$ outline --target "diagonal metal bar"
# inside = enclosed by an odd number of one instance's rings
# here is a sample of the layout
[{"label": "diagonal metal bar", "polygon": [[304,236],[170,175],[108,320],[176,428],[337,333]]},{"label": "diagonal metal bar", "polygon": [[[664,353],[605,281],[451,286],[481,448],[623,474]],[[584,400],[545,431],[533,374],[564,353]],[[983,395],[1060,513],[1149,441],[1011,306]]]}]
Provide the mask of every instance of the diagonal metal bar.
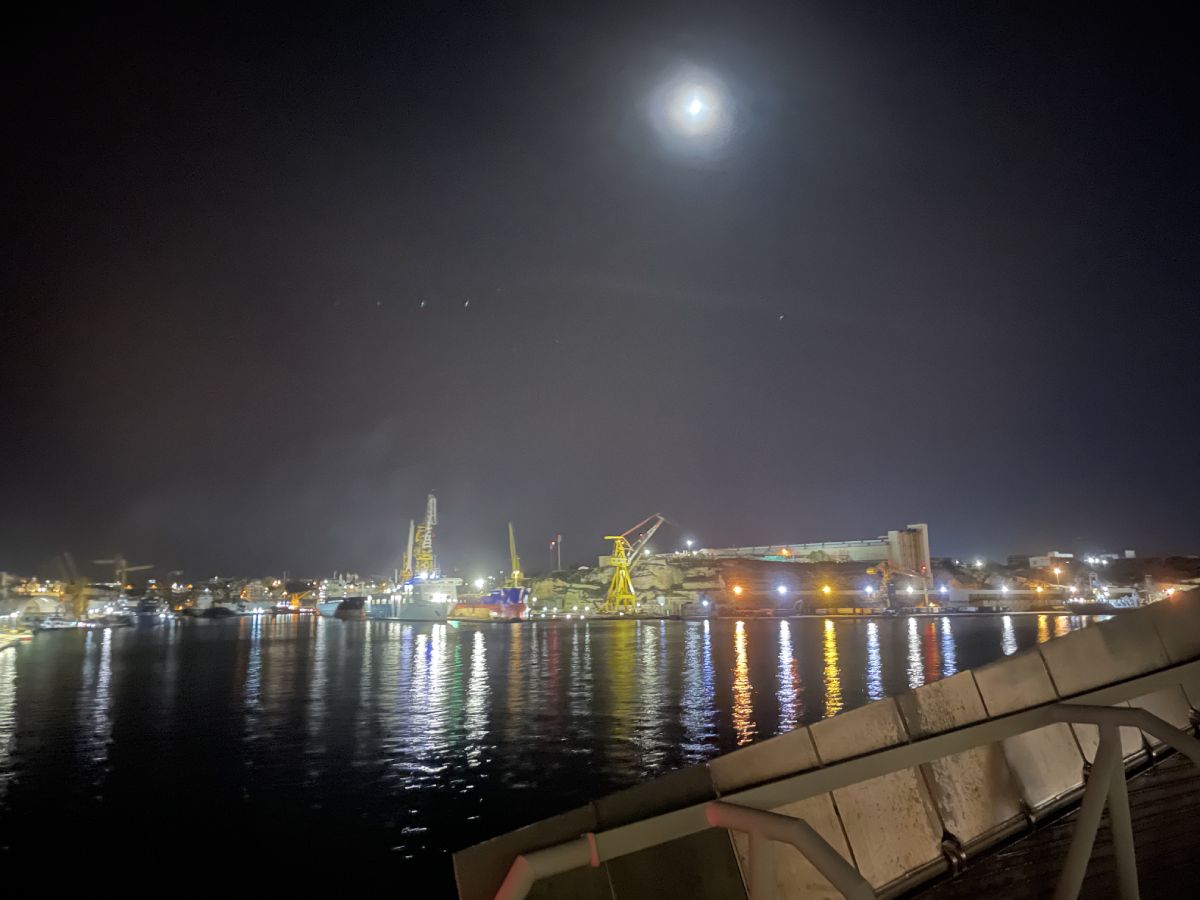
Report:
[{"label": "diagonal metal bar", "polygon": [[[1110,826],[1117,868],[1117,881],[1121,900],[1139,900],[1139,891],[1134,836],[1124,770],[1119,765],[1114,771],[1109,783],[1107,794]],[[1112,726],[1101,726],[1101,739],[1120,744],[1118,729]]]},{"label": "diagonal metal bar", "polygon": [[1055,900],[1075,900],[1079,894],[1091,854],[1110,786],[1115,776],[1125,777],[1121,769],[1122,755],[1119,734],[1115,726],[1107,726],[1101,729],[1100,742],[1077,818],[1069,849],[1054,895]]},{"label": "diagonal metal bar", "polygon": [[[849,900],[867,900],[876,896],[869,882],[814,829],[804,819],[779,813],[744,807],[721,801],[707,803],[707,820],[710,825],[742,831],[761,838],[789,844],[803,854],[824,877]],[[751,900],[759,900],[752,879]],[[751,864],[752,873],[757,871],[754,859],[752,841]],[[774,888],[774,870],[769,873]]]},{"label": "diagonal metal bar", "polygon": [[774,847],[771,840],[760,832],[751,832],[749,836],[749,900],[775,900],[775,885]]}]

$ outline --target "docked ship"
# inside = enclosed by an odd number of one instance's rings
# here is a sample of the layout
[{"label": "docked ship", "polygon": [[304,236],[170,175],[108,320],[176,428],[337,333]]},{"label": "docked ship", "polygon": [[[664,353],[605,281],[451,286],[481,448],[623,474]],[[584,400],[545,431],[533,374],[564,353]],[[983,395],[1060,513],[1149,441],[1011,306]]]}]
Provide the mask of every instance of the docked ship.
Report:
[{"label": "docked ship", "polygon": [[428,578],[399,584],[397,589],[388,595],[370,598],[366,608],[368,617],[373,618],[406,621],[439,622],[446,620],[451,609],[457,601],[457,591],[461,582],[460,578]]},{"label": "docked ship", "polygon": [[454,606],[450,613],[450,619],[462,621],[481,621],[504,622],[518,621],[528,618],[530,593],[530,589],[523,586],[506,585],[479,596],[471,598],[465,598]]},{"label": "docked ship", "polygon": [[516,550],[514,529],[511,521],[508,525],[511,573],[504,585],[477,597],[465,598],[454,606],[450,613],[450,618],[455,620],[472,621],[511,622],[528,618],[530,602],[530,588],[523,586],[523,575]]},{"label": "docked ship", "polygon": [[317,589],[316,611],[322,616],[353,620],[366,618],[368,605],[377,596],[387,596],[391,587],[364,581],[355,575],[322,580]]},{"label": "docked ship", "polygon": [[367,605],[367,616],[373,618],[406,621],[445,621],[450,610],[457,601],[457,593],[461,579],[441,577],[433,551],[433,535],[437,520],[436,495],[428,494],[424,520],[419,525],[410,519],[402,570],[396,577],[396,588],[388,596],[373,597]]}]

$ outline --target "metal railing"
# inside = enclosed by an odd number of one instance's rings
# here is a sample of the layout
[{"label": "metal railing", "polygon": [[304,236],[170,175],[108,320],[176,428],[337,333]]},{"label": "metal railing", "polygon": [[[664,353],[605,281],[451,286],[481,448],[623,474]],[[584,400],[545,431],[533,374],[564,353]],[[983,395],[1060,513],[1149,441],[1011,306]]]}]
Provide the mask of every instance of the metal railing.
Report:
[{"label": "metal railing", "polygon": [[1074,697],[1019,711],[883,749],[729,794],[721,800],[696,804],[517,856],[495,896],[496,900],[523,900],[537,880],[587,866],[597,865],[718,826],[747,833],[750,839],[748,890],[750,900],[771,900],[775,895],[773,842],[787,843],[799,850],[835,887],[852,900],[874,897],[876,892],[861,874],[822,838],[806,821],[770,810],[880,776],[908,769],[1057,723],[1096,725],[1099,729],[1099,743],[1083,795],[1076,825],[1055,893],[1056,900],[1078,897],[1104,808],[1108,805],[1121,900],[1139,897],[1132,827],[1119,727],[1135,727],[1178,751],[1200,767],[1200,741],[1142,708],[1110,706],[1186,682],[1200,683],[1200,659],[1131,679]]}]

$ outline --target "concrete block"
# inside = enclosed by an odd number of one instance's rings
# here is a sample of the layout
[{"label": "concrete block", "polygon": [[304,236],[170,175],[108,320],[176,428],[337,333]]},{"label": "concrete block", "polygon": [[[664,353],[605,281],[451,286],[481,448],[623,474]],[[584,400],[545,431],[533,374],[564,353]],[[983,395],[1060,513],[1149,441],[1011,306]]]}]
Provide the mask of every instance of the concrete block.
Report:
[{"label": "concrete block", "polygon": [[994,717],[1054,701],[1058,697],[1041,654],[1034,648],[996,661],[974,669],[973,674],[988,715]]},{"label": "concrete block", "polygon": [[871,751],[908,742],[908,736],[896,702],[893,698],[887,698],[824,720],[811,726],[810,730],[820,761],[825,764],[862,755]]},{"label": "concrete block", "polygon": [[[942,825],[920,774],[915,768],[892,773],[834,791],[833,798],[851,850],[860,872],[877,888],[889,884],[909,872],[941,861]],[[905,742],[908,736],[896,702],[889,698],[814,724],[810,729],[820,759],[827,764]]]},{"label": "concrete block", "polygon": [[1156,628],[1172,663],[1184,662],[1200,657],[1200,589],[1195,589],[1153,604],[1147,610]]},{"label": "concrete block", "polygon": [[[1082,784],[1083,757],[1073,732],[1067,724],[1055,724],[1002,741],[1003,751],[1018,790],[1027,805],[1036,809]],[[986,709],[993,717],[1057,700],[1057,695],[1041,655],[1035,648],[977,668],[973,673]]]},{"label": "concrete block", "polygon": [[[1134,699],[1129,702],[1130,706],[1144,709],[1164,720],[1169,724],[1190,733],[1191,721],[1191,705],[1181,686],[1173,686]],[[1160,745],[1161,741],[1147,734],[1146,739],[1154,746]]]},{"label": "concrete block", "polygon": [[[785,844],[775,844],[776,897],[780,900],[842,900],[842,894],[834,888],[798,850]],[[775,808],[775,812],[803,819],[812,827],[840,854],[852,864],[854,860],[831,796],[824,794]],[[733,836],[735,849],[744,875],[749,873],[749,840],[747,835],[734,831]]]},{"label": "concrete block", "polygon": [[926,737],[986,719],[988,715],[972,673],[965,671],[896,696],[896,702],[908,734],[914,739]]},{"label": "concrete block", "polygon": [[[576,838],[585,833],[596,830],[595,813],[590,805],[536,823],[458,852],[453,855],[453,864],[460,900],[492,900],[516,856]],[[528,897],[537,900],[562,897],[580,898],[584,900],[611,900],[612,896],[605,872],[600,868],[587,867],[537,882]]]},{"label": "concrete block", "polygon": [[941,844],[943,829],[921,777],[915,769],[891,773],[834,791],[833,798],[859,871],[878,889],[917,869],[942,861]]},{"label": "concrete block", "polygon": [[1097,625],[1093,625],[1046,642],[1038,646],[1060,697],[1067,697],[1168,666],[1169,660],[1159,633],[1146,610],[1120,615]]},{"label": "concrete block", "polygon": [[[605,866],[614,896],[622,900],[665,896],[724,897],[744,896],[741,874],[729,835],[724,830],[710,829],[607,862]],[[603,831],[717,798],[708,766],[700,765],[680,770],[599,799],[594,802],[598,830]]]},{"label": "concrete block", "polygon": [[[818,767],[820,763],[809,728],[800,728],[713,759],[709,764],[717,791],[723,795]],[[775,845],[777,893],[778,898],[838,898],[842,897],[799,851],[786,845]],[[831,796],[824,794],[775,808],[775,812],[802,818],[827,840],[845,859],[854,862]],[[744,833],[732,832],[734,845],[744,877],[749,873],[749,839]]]},{"label": "concrete block", "polygon": [[707,830],[610,861],[606,866],[614,900],[655,900],[666,897],[693,898],[697,900],[744,900],[747,894],[729,832],[723,829]]},{"label": "concrete block", "polygon": [[820,765],[809,728],[800,728],[712,759],[708,764],[716,790],[722,795],[815,768]]},{"label": "concrete block", "polygon": [[[936,760],[922,767],[931,796],[946,830],[968,846],[983,839],[1021,817],[1021,797],[1001,746],[992,744]],[[963,672],[897,696],[897,702],[911,736],[914,740],[987,719],[987,712],[971,672]]]},{"label": "concrete block", "polygon": [[708,766],[703,764],[679,770],[593,801],[598,832],[607,830],[667,812],[716,799],[716,794]]}]

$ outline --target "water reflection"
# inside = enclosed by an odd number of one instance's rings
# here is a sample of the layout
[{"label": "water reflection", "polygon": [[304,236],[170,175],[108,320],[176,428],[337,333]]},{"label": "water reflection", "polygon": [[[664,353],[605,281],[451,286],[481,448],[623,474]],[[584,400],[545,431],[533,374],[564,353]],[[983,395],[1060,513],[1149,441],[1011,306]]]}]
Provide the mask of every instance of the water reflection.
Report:
[{"label": "water reflection", "polygon": [[826,619],[824,623],[823,650],[825,690],[825,717],[834,716],[842,710],[843,706],[842,690],[835,625],[832,620]]},{"label": "water reflection", "polygon": [[706,618],[701,624],[689,623],[685,626],[682,711],[681,722],[684,732],[684,757],[687,761],[692,762],[708,758],[711,754],[709,749],[716,735],[714,724],[715,711],[714,704],[715,688],[712,649],[711,622]]},{"label": "water reflection", "polygon": [[[112,651],[113,629],[105,628],[98,633],[94,631],[88,632],[85,639],[87,647],[83,660],[83,673],[81,681],[79,707],[86,724],[82,737],[91,763],[106,763],[112,731]],[[99,661],[93,661],[99,644]]]},{"label": "water reflection", "polygon": [[1044,617],[1040,636],[1035,619],[1015,616],[850,619],[546,622],[522,625],[311,622],[292,617],[225,623],[179,623],[168,628],[87,634],[46,632],[18,653],[0,653],[0,834],[18,833],[12,824],[35,819],[48,796],[79,797],[89,836],[133,833],[128,810],[150,810],[164,833],[197,833],[197,810],[245,816],[244,840],[304,841],[319,833],[324,852],[393,859],[400,867],[444,861],[444,854],[657,775],[1026,648],[1084,620]]},{"label": "water reflection", "polygon": [[664,696],[660,661],[662,657],[661,638],[661,627],[667,623],[661,620],[659,623],[638,622],[636,627],[638,647],[641,663],[638,679],[643,701],[637,704],[634,731],[634,741],[641,753],[640,764],[648,771],[657,770],[664,760],[666,747],[660,732],[666,720],[662,714]]},{"label": "water reflection", "polygon": [[1004,615],[1002,621],[1002,650],[1005,655],[1011,655],[1017,651],[1017,642],[1011,615]]},{"label": "water reflection", "polygon": [[937,632],[937,623],[933,618],[923,620],[921,627],[922,651],[924,662],[924,681],[928,683],[933,682],[942,677],[943,671],[941,664],[941,650]]},{"label": "water reflection", "polygon": [[[1059,637],[1064,636],[1073,630],[1073,624],[1067,616],[1056,616],[1054,623],[1054,636]],[[1077,623],[1074,627],[1078,627]]]},{"label": "water reflection", "polygon": [[483,742],[487,734],[487,711],[490,691],[487,676],[487,665],[483,631],[479,630],[474,633],[471,654],[470,672],[464,721],[465,732],[468,743],[466,750],[468,765],[473,767],[479,765],[483,760]]},{"label": "water reflection", "polygon": [[794,651],[790,624],[783,620],[780,624],[780,644],[778,665],[780,714],[778,732],[782,733],[795,729],[798,723],[799,705],[799,677]]},{"label": "water reflection", "polygon": [[0,800],[3,800],[13,773],[9,766],[9,759],[12,754],[16,730],[16,650],[0,651]]},{"label": "water reflection", "polygon": [[872,700],[881,699],[884,695],[878,623],[873,620],[868,623],[867,634],[867,689],[868,697]]},{"label": "water reflection", "polygon": [[941,639],[940,648],[942,664],[941,669],[941,677],[948,677],[958,671],[955,645],[950,617],[942,617],[941,622]]},{"label": "water reflection", "polygon": [[244,686],[244,706],[248,713],[259,708],[261,704],[262,672],[261,640],[262,636],[262,616],[253,616],[250,622],[249,630],[250,654]]},{"label": "water reflection", "polygon": [[733,685],[733,700],[732,715],[737,747],[753,742],[756,731],[756,726],[753,716],[752,688],[749,675],[746,628],[744,621],[738,621],[735,625],[734,639],[735,651],[735,667]]},{"label": "water reflection", "polygon": [[1039,644],[1048,641],[1051,636],[1049,626],[1048,616],[1043,614],[1038,616],[1037,623],[1037,641]]},{"label": "water reflection", "polygon": [[915,618],[909,617],[907,621],[907,645],[908,649],[907,664],[908,688],[913,689],[924,685],[923,664],[917,622]]}]

